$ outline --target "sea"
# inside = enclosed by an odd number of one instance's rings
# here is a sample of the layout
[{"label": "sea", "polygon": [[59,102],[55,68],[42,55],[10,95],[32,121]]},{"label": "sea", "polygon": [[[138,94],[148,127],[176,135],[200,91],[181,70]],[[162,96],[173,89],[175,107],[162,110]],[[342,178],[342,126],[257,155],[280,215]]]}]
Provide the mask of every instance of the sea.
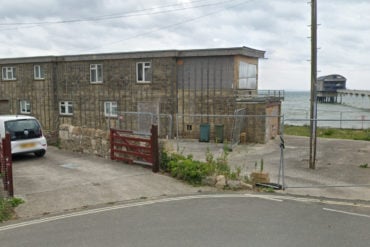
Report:
[{"label": "sea", "polygon": [[[363,109],[340,104],[322,103],[317,103],[317,125],[321,127],[349,128],[352,129],[370,129],[370,109]],[[285,97],[282,106],[282,113],[284,116],[284,124],[297,125],[301,126],[310,124],[310,91],[285,91]]]}]

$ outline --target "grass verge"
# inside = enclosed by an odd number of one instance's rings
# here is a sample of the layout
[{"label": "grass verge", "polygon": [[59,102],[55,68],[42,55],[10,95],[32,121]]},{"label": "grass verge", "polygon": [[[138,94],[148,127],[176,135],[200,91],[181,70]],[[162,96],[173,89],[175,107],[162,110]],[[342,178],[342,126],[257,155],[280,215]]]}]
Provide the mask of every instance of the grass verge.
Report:
[{"label": "grass verge", "polygon": [[[318,127],[317,131],[317,135],[318,137],[327,138],[344,139],[357,140],[370,141],[370,130],[368,129],[359,130],[357,129],[348,129],[330,128]],[[284,128],[284,135],[306,136],[310,136],[310,126],[299,126],[285,125]]]}]

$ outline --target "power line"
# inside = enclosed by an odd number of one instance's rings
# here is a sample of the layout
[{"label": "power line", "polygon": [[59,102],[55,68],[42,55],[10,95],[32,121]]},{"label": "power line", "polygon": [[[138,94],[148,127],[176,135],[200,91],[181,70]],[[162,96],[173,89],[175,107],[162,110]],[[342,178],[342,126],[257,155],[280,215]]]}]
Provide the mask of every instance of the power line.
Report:
[{"label": "power line", "polygon": [[[254,1],[256,0],[251,0],[247,1],[243,0],[245,1],[223,8],[222,10],[218,9],[212,12],[199,16],[187,19],[183,21],[168,25],[159,27],[153,30],[141,33],[122,40],[106,44],[103,45],[105,46],[114,45],[129,40],[143,36],[156,32],[161,31],[159,30],[171,29],[178,26],[183,25],[183,24],[193,22],[200,19],[220,13],[220,11],[227,9],[231,9]],[[100,46],[98,47],[91,48],[84,50],[80,50],[80,52],[84,52],[91,51],[94,49],[100,48]]]},{"label": "power line", "polygon": [[[173,9],[168,9],[164,10],[163,9],[178,6],[183,4],[175,4],[149,8],[140,10],[123,12],[124,13],[118,14],[106,15],[95,17],[91,17],[76,19],[53,21],[28,22],[0,23],[0,26],[27,26],[32,25],[32,27],[44,25],[57,24],[64,24],[81,22],[100,21],[108,20],[113,19],[125,18],[141,16],[147,16],[166,13],[181,11],[191,9],[201,8],[220,5],[226,3],[232,2],[237,0],[230,0],[226,1],[225,0],[212,3],[208,3],[200,5],[184,7]],[[208,1],[210,0],[199,0],[195,1],[188,2],[190,3],[194,3]],[[18,27],[18,29],[25,28],[30,28],[28,27]],[[155,12],[148,13],[147,11],[152,11],[154,10]],[[12,30],[10,29],[1,29],[4,30]],[[161,8],[162,10],[157,10]]]}]

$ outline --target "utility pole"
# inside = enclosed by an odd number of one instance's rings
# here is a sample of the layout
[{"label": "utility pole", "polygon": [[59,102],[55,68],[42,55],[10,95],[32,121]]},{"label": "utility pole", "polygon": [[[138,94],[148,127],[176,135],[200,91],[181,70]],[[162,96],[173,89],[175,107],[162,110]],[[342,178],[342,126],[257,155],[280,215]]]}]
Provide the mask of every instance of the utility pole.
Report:
[{"label": "utility pole", "polygon": [[310,146],[309,169],[316,169],[316,155],[317,133],[317,102],[316,93],[317,87],[316,89],[317,73],[317,0],[311,0],[311,88],[310,111],[310,131],[311,129],[310,138]]}]

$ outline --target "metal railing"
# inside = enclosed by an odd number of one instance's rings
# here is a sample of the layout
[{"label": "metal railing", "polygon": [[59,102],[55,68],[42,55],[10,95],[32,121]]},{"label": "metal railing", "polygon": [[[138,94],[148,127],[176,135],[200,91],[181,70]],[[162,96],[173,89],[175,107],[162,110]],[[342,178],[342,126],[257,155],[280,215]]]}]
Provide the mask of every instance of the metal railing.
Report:
[{"label": "metal railing", "polygon": [[261,97],[272,97],[282,99],[284,99],[285,95],[285,91],[283,90],[258,90],[258,96]]}]

